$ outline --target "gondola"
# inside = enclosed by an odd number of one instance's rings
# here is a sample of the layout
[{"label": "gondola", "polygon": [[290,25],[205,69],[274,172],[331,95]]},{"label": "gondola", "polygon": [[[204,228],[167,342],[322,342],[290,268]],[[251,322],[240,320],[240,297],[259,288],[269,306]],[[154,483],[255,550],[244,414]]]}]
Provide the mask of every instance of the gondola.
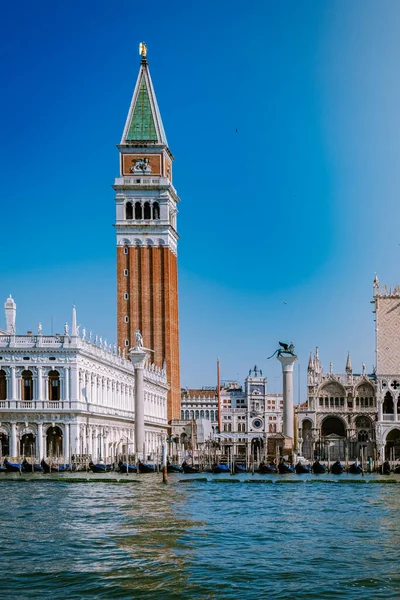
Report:
[{"label": "gondola", "polygon": [[4,465],[7,471],[10,472],[20,472],[22,469],[22,464],[17,463],[13,463],[5,459],[4,461]]},{"label": "gondola", "polygon": [[47,463],[43,458],[40,464],[46,474],[47,473],[57,472],[59,473],[66,472],[70,470],[70,465],[68,464],[63,464]]},{"label": "gondola", "polygon": [[330,472],[333,474],[338,474],[336,475],[342,474],[345,469],[345,468],[340,462],[340,460],[337,460],[330,468]]},{"label": "gondola", "polygon": [[306,474],[311,472],[311,468],[309,464],[305,464],[298,462],[295,466],[295,472],[298,474]]},{"label": "gondola", "polygon": [[258,468],[258,472],[262,474],[276,474],[278,471],[276,465],[272,463],[261,463]]},{"label": "gondola", "polygon": [[396,474],[400,474],[400,465],[398,465],[394,468],[393,472]]},{"label": "gondola", "polygon": [[326,473],[327,468],[326,465],[322,464],[318,461],[318,460],[314,462],[311,468],[311,469],[314,474],[319,474]]},{"label": "gondola", "polygon": [[384,475],[390,475],[391,471],[390,464],[388,461],[384,461],[380,468],[380,472]]},{"label": "gondola", "polygon": [[294,466],[284,462],[282,462],[278,464],[278,471],[280,474],[284,474],[295,473],[295,468]]},{"label": "gondola", "polygon": [[167,472],[170,473],[181,473],[183,472],[183,468],[179,465],[168,463],[167,466]]},{"label": "gondola", "polygon": [[112,464],[97,463],[97,464],[90,462],[89,465],[89,469],[94,473],[106,473],[111,471],[113,466]]},{"label": "gondola", "polygon": [[23,472],[27,473],[38,472],[44,472],[44,470],[41,464],[35,463],[31,463],[26,459],[24,459],[22,463],[22,468]]},{"label": "gondola", "polygon": [[215,474],[228,473],[230,472],[230,466],[225,464],[221,464],[217,463],[219,464],[214,465],[212,469],[212,472]]},{"label": "gondola", "polygon": [[121,462],[119,462],[118,465],[118,469],[120,473],[130,474],[131,473],[137,473],[137,467],[136,465],[132,465]]},{"label": "gondola", "polygon": [[182,463],[182,468],[184,473],[188,474],[192,474],[199,473],[199,466],[197,465],[189,465],[186,461]]},{"label": "gondola", "polygon": [[138,465],[139,469],[139,473],[154,473],[156,470],[156,465],[148,464],[140,462],[139,463]]},{"label": "gondola", "polygon": [[245,465],[237,463],[235,463],[234,466],[234,471],[236,474],[245,473],[247,470]]},{"label": "gondola", "polygon": [[362,474],[363,472],[362,466],[357,461],[350,465],[348,469],[348,473],[355,474]]}]

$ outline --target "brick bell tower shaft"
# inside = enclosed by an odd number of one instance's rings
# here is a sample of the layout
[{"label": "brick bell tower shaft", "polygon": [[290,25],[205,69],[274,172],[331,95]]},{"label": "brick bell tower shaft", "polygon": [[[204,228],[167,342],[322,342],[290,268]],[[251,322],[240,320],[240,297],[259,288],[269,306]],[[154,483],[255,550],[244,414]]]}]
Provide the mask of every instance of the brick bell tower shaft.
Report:
[{"label": "brick bell tower shaft", "polygon": [[118,147],[120,154],[120,176],[116,178],[113,188],[116,192],[117,274],[117,329],[119,346],[126,351],[134,345],[136,329],[142,333],[145,347],[153,349],[154,353],[150,360],[159,367],[166,366],[167,377],[170,388],[168,396],[168,419],[180,418],[180,386],[177,251],[177,206],[179,199],[172,183],[172,167],[173,157],[169,149],[146,59],[146,47],[141,43],[140,52],[142,57],[137,80],[121,141]]}]

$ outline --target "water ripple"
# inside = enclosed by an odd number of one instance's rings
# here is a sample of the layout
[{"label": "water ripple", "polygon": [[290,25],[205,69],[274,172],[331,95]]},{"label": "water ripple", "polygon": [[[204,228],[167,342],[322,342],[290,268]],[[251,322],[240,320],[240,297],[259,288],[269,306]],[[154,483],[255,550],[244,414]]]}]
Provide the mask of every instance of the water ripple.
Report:
[{"label": "water ripple", "polygon": [[395,486],[323,485],[181,485],[173,477],[169,486],[161,485],[157,476],[142,477],[140,485],[119,485],[52,482],[18,485],[10,481],[0,482],[3,500],[1,514],[2,559],[0,565],[1,588],[0,598],[105,599],[121,598],[132,599],[266,599],[281,600],[324,599],[375,600],[400,597],[400,580],[397,567],[400,556],[400,528],[397,517],[400,501]]}]

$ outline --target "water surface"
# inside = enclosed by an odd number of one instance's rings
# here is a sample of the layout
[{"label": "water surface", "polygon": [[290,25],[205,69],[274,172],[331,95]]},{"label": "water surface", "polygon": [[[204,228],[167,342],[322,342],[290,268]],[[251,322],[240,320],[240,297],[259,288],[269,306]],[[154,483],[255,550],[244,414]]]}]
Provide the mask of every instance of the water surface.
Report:
[{"label": "water surface", "polygon": [[33,482],[13,481],[19,477],[6,475],[0,479],[1,507],[1,525],[0,598],[60,598],[221,599],[365,599],[400,598],[399,560],[400,556],[399,485],[304,483],[271,484],[215,483],[211,475],[208,482],[180,483],[182,475],[171,475],[167,486],[161,484],[159,475],[130,476],[135,483],[71,483],[42,478]]}]

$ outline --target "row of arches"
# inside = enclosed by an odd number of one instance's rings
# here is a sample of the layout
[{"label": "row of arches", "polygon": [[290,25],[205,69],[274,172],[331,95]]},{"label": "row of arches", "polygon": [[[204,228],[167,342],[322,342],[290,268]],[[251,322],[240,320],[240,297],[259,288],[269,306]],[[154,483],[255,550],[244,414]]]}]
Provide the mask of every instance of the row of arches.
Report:
[{"label": "row of arches", "polygon": [[[24,401],[33,401],[33,372],[27,369],[21,372],[21,399]],[[51,401],[60,401],[60,373],[54,369],[48,372],[48,399]],[[8,400],[8,381],[6,372],[2,369],[0,369],[0,400]]]},{"label": "row of arches", "polygon": [[142,202],[138,201],[133,204],[130,200],[125,205],[125,215],[127,220],[160,220],[160,207],[158,202]]},{"label": "row of arches", "polygon": [[218,410],[191,410],[185,409],[187,410],[181,410],[181,419],[186,421],[194,419],[204,418],[213,421],[218,421]]},{"label": "row of arches", "polygon": [[[63,453],[63,433],[60,427],[56,426],[49,426],[45,432],[46,440],[46,456],[51,457],[60,457]],[[19,441],[19,456],[37,456],[36,441],[36,435],[30,432],[22,435]],[[0,434],[0,457],[5,457],[10,455],[10,436],[2,431]]]}]

